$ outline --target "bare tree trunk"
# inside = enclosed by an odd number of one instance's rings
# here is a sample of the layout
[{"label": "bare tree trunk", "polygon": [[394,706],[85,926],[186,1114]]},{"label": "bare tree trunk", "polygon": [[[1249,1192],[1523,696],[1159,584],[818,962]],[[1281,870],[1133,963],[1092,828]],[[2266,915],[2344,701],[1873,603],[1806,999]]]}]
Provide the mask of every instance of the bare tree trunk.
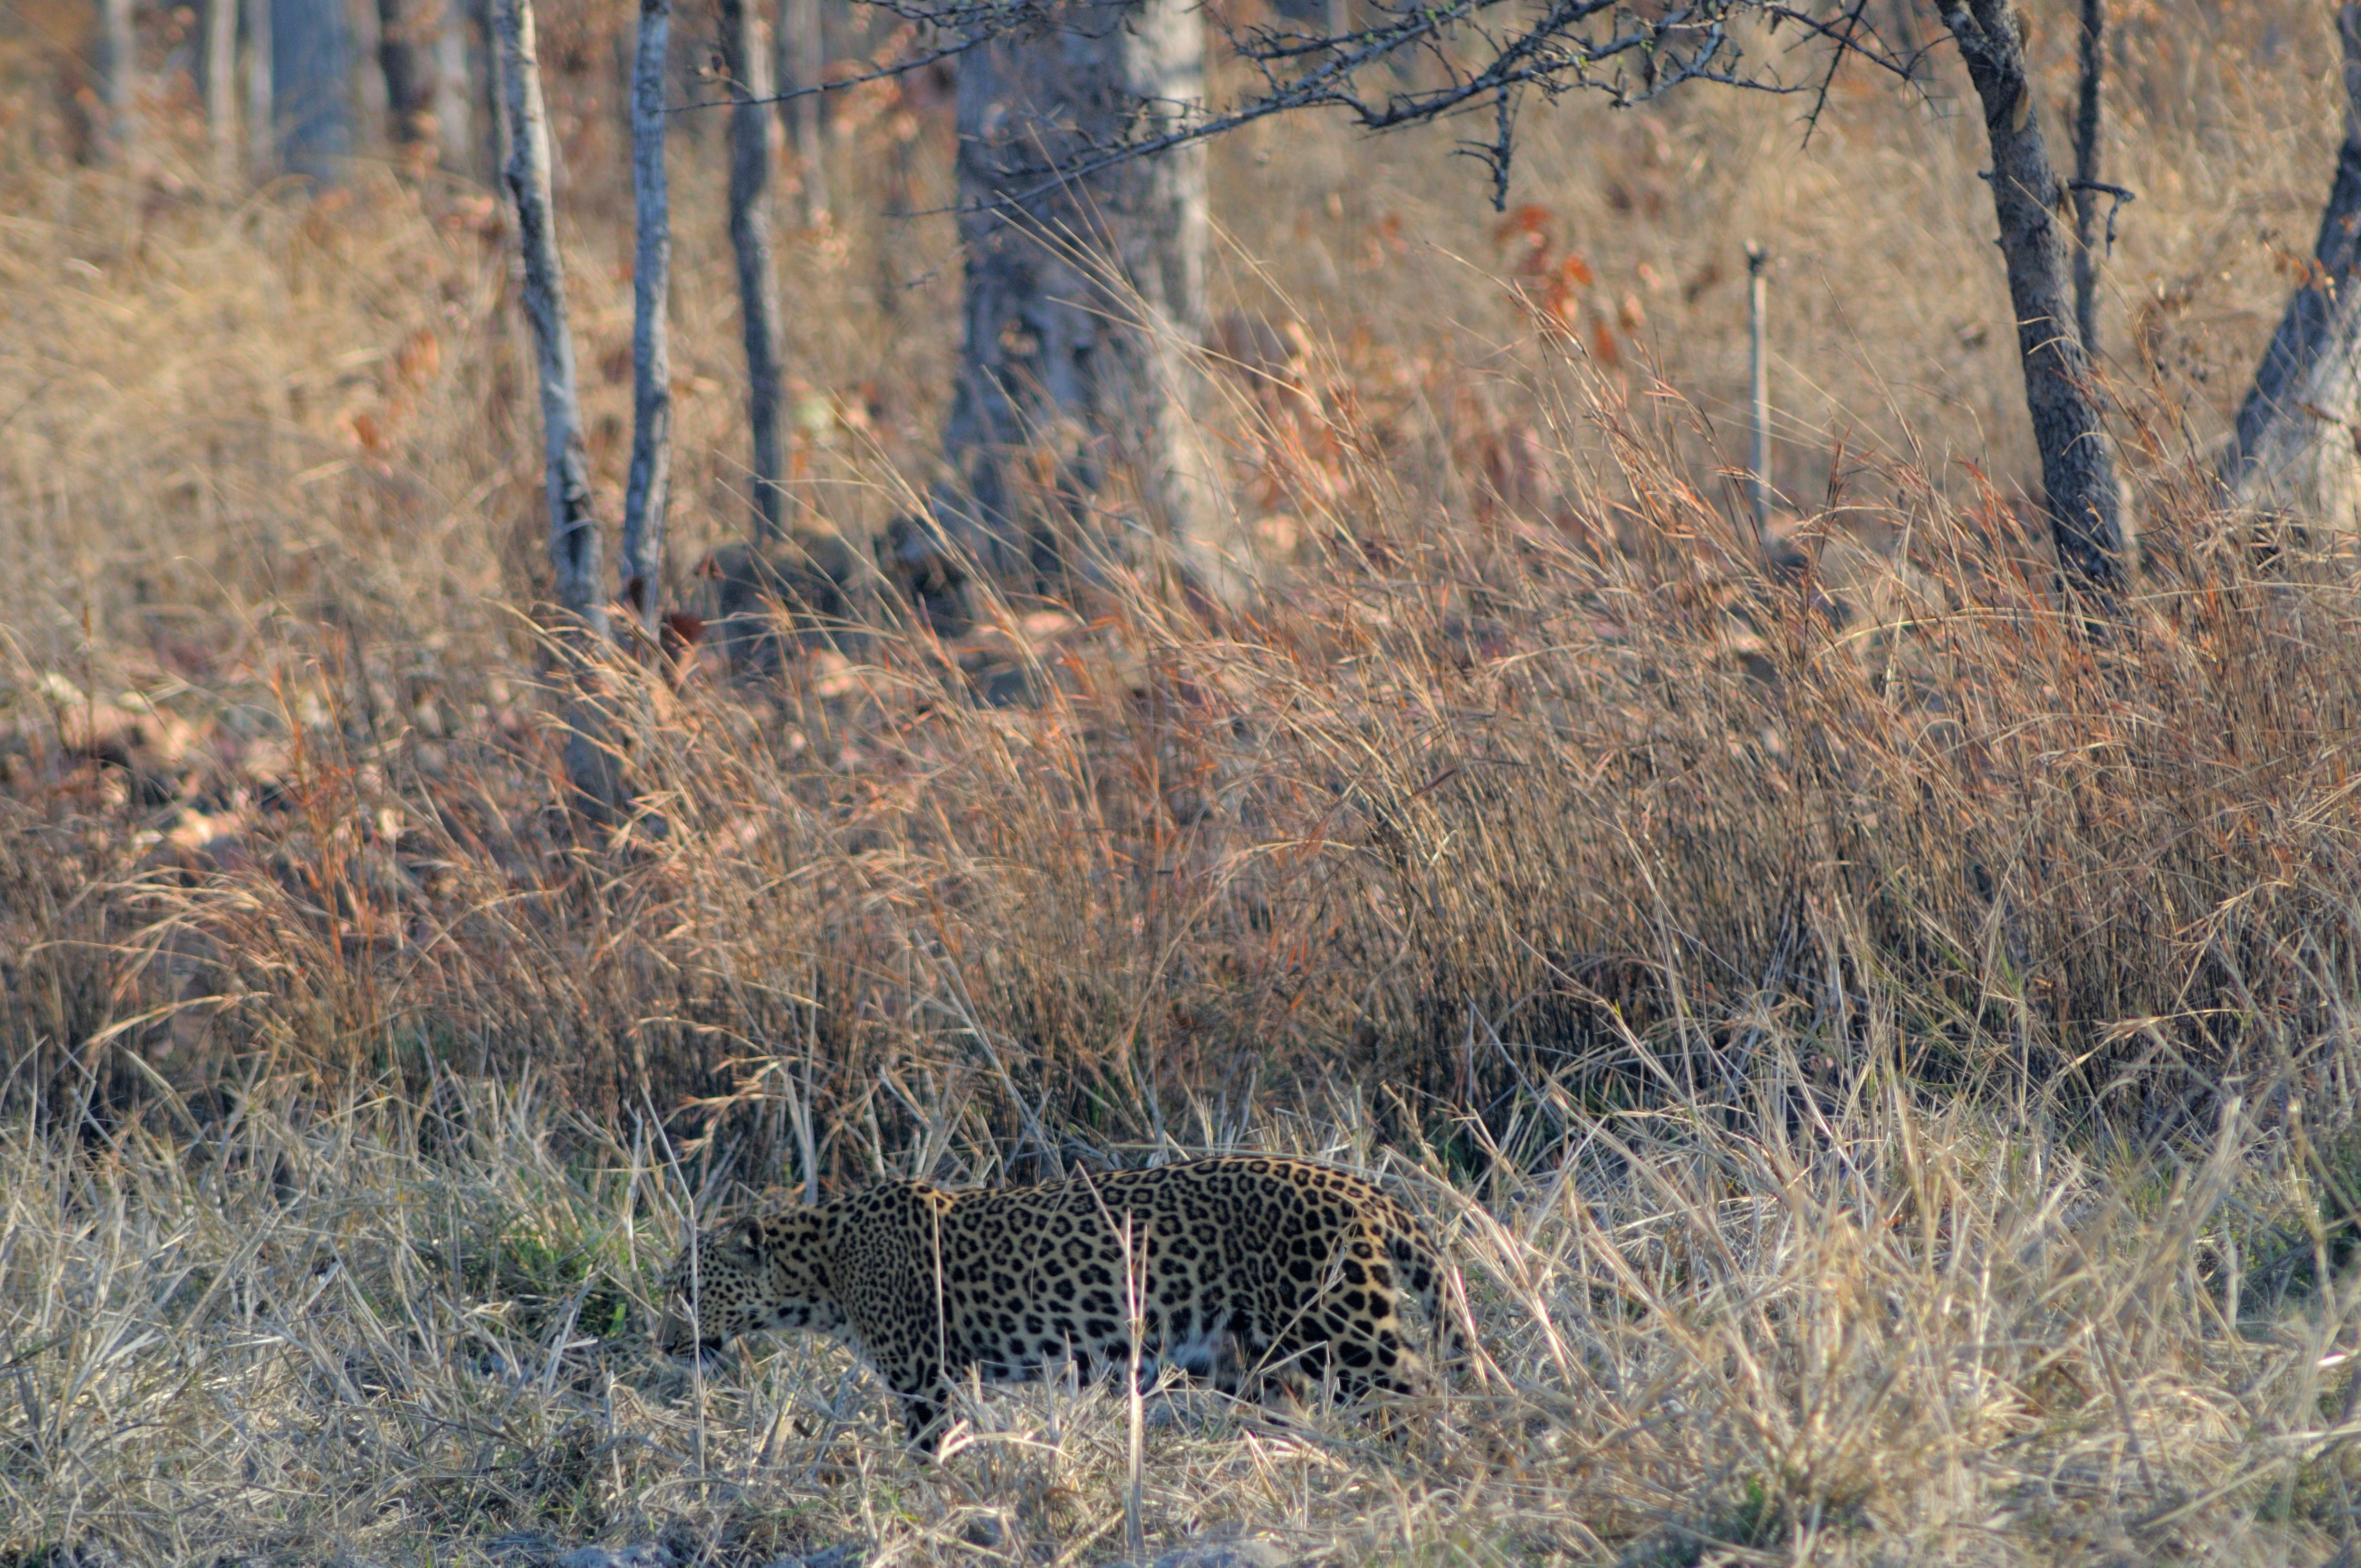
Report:
[{"label": "bare tree trunk", "polygon": [[483,126],[478,146],[471,155],[471,165],[483,170],[490,182],[500,182],[512,152],[510,122],[503,104],[492,0],[452,0],[465,8],[470,27],[469,49],[472,73],[478,84],[476,104],[482,114]]},{"label": "bare tree trunk", "polygon": [[2074,280],[2077,325],[2087,357],[2097,359],[2100,350],[2097,324],[2097,208],[2102,166],[2103,92],[2106,0],[2081,0],[2079,98],[2075,131],[2075,228]]},{"label": "bare tree trunk", "polygon": [[353,124],[354,153],[362,155],[388,144],[384,136],[389,112],[388,82],[379,63],[383,32],[379,0],[347,0],[343,8],[347,32],[347,55],[350,65],[346,99]]},{"label": "bare tree trunk", "polygon": [[634,267],[634,433],[621,543],[622,598],[651,641],[658,635],[658,596],[669,485],[671,411],[667,298],[671,243],[665,149],[667,117],[664,105],[671,0],[642,0],[631,97],[636,236]]},{"label": "bare tree trunk", "polygon": [[2046,149],[2015,11],[2004,0],[1944,0],[1941,15],[1953,34],[1982,106],[1993,167],[1990,177],[2018,334],[2028,409],[2041,459],[2045,494],[2059,565],[2069,587],[2103,602],[2112,599],[2126,582],[2114,458],[2090,378],[2090,364],[2071,313],[2065,237],[2059,218],[2070,203]]},{"label": "bare tree trunk", "polygon": [[444,30],[445,0],[375,0],[379,24],[378,52],[386,91],[388,137],[401,161],[421,167],[433,164],[439,151],[440,47]]},{"label": "bare tree trunk", "polygon": [[1751,458],[1751,499],[1757,549],[1763,548],[1769,536],[1771,515],[1770,445],[1767,374],[1767,249],[1750,240],[1745,248],[1750,280]]},{"label": "bare tree trunk", "polygon": [[343,180],[353,152],[351,101],[352,81],[350,32],[342,0],[272,0],[270,32],[278,160],[286,170],[328,185]]},{"label": "bare tree trunk", "polygon": [[247,50],[246,143],[250,172],[257,181],[269,179],[278,171],[275,97],[273,77],[272,0],[243,0]]},{"label": "bare tree trunk", "polygon": [[[493,15],[511,155],[504,175],[515,206],[523,266],[522,301],[535,340],[544,423],[549,543],[556,599],[564,618],[561,639],[581,660],[608,635],[600,526],[593,506],[551,190],[551,151],[531,0],[496,0]],[[612,755],[602,742],[611,728],[589,686],[587,668],[572,671],[581,693],[567,714],[571,731],[565,751],[566,770],[587,814],[602,821],[620,802],[620,784]]]},{"label": "bare tree trunk", "polygon": [[137,150],[137,55],[133,0],[101,0],[104,57],[103,78],[106,113],[105,141],[110,159],[127,167]]},{"label": "bare tree trunk", "polygon": [[[800,179],[803,211],[807,226],[818,226],[829,220],[829,200],[822,119],[823,96],[814,92],[781,104]],[[826,60],[819,0],[781,0],[779,32],[779,82],[782,93],[803,91],[820,85]]]},{"label": "bare tree trunk", "polygon": [[777,539],[782,530],[785,496],[781,484],[785,467],[780,432],[781,364],[778,331],[779,313],[770,214],[772,97],[772,52],[760,10],[747,0],[720,0],[721,53],[733,98],[729,226],[737,261],[749,383],[749,418],[752,452],[751,480],[756,536],[762,543]]},{"label": "bare tree trunk", "polygon": [[203,91],[213,183],[224,192],[235,183],[238,166],[236,69],[238,0],[206,0],[203,44]]},{"label": "bare tree trunk", "polygon": [[448,168],[473,175],[480,171],[466,7],[456,0],[445,0],[434,48],[436,61],[434,111],[445,163]]},{"label": "bare tree trunk", "polygon": [[[1017,582],[1057,576],[1079,564],[1060,558],[1057,514],[1127,469],[1139,501],[1129,541],[1093,525],[1092,546],[1123,556],[1159,542],[1197,587],[1225,596],[1235,588],[1238,559],[1218,533],[1214,474],[1191,417],[1190,357],[1205,333],[1204,265],[1208,230],[1204,151],[1196,147],[1121,163],[1075,182],[1044,176],[1095,147],[1150,135],[1195,113],[1203,97],[1202,13],[1189,0],[1131,0],[1128,4],[1060,11],[1053,30],[1000,37],[963,56],[958,82],[959,198],[965,263],[964,346],[944,444],[953,477],[937,491],[936,514],[946,532],[992,574]],[[1065,507],[1027,507],[1011,486],[1013,456],[1038,445],[1060,448]]]},{"label": "bare tree trunk", "polygon": [[2345,136],[2316,242],[2314,267],[2291,296],[2243,404],[2220,472],[2236,505],[2244,509],[2312,518],[2335,529],[2361,525],[2356,501],[2361,492],[2361,5],[2347,4],[2339,12],[2346,98]]},{"label": "bare tree trunk", "polygon": [[906,285],[898,260],[911,214],[915,182],[912,141],[916,134],[914,117],[889,117],[887,126],[890,146],[884,175],[884,187],[880,206],[884,221],[880,241],[875,247],[878,279],[878,306],[889,325],[900,323]]}]

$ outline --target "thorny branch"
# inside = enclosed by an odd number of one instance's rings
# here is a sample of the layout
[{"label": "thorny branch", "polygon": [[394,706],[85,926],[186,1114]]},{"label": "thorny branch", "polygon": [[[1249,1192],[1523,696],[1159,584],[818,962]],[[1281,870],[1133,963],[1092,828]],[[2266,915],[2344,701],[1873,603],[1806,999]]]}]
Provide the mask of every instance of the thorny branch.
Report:
[{"label": "thorny branch", "polygon": [[[1224,107],[1142,102],[1129,133],[1032,170],[1029,188],[1005,191],[999,202],[1017,206],[1057,186],[1131,159],[1211,139],[1267,117],[1309,109],[1343,110],[1361,130],[1378,132],[1490,109],[1494,134],[1460,149],[1488,166],[1496,204],[1505,208],[1519,94],[1531,88],[1552,99],[1571,92],[1599,92],[1619,108],[1648,102],[1696,81],[1810,100],[1805,122],[1816,125],[1842,64],[1851,60],[1910,81],[1925,51],[1897,52],[1865,17],[1865,0],[1692,0],[1671,4],[1605,0],[1366,0],[1361,26],[1337,32],[1289,23],[1243,26],[1212,16],[1232,55],[1249,69],[1254,85]],[[918,27],[911,53],[862,73],[776,95],[775,102],[898,76],[962,55],[993,38],[1093,26],[1093,12],[1126,7],[1121,0],[864,0]],[[1828,54],[1791,77],[1777,56],[1813,44]],[[1746,44],[1759,34],[1766,60],[1750,60]],[[679,104],[676,110],[722,106],[732,99]]]},{"label": "thorny branch", "polygon": [[2117,217],[2124,206],[2136,199],[2136,193],[2123,185],[2098,181],[2079,179],[2068,181],[2070,192],[2091,192],[2107,195],[2112,199],[2107,215],[2104,236],[2107,254],[2111,256],[2117,236]]}]

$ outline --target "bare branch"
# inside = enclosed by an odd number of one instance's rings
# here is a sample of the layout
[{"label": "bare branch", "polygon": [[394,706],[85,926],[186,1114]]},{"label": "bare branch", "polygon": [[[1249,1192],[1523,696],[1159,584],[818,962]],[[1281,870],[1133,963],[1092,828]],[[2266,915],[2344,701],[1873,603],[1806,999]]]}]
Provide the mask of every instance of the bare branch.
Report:
[{"label": "bare branch", "polygon": [[[1060,161],[1045,161],[1000,200],[1015,206],[1124,162],[1203,142],[1265,118],[1308,109],[1341,110],[1362,130],[1375,133],[1490,109],[1493,136],[1461,148],[1488,167],[1496,203],[1506,204],[1519,92],[1532,87],[1552,99],[1569,92],[1598,93],[1620,108],[1647,103],[1693,82],[1813,99],[1815,120],[1842,62],[1853,58],[1907,81],[1923,51],[1897,54],[1864,17],[1864,0],[1695,0],[1642,12],[1623,0],[1543,0],[1536,14],[1526,0],[1377,0],[1358,10],[1364,25],[1339,33],[1295,24],[1219,25],[1233,56],[1253,72],[1257,84],[1217,113],[1144,102],[1131,122],[1139,132],[1090,146]],[[881,9],[923,27],[927,48],[859,74],[752,101],[775,102],[895,78],[960,56],[997,37],[1104,30],[1103,12],[1123,10],[1123,0],[867,0]],[[1796,43],[1828,48],[1828,60],[1791,80],[1774,60],[1750,61],[1738,34],[1754,23],[1796,28]],[[1425,82],[1407,87],[1394,67],[1420,60]],[[673,112],[747,103],[741,97],[678,104]]]}]

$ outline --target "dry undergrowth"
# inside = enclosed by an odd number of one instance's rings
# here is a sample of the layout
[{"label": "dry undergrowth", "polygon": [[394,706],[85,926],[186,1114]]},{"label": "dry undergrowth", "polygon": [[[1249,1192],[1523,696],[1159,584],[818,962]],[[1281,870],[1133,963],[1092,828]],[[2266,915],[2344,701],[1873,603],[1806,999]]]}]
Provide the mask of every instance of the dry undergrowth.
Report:
[{"label": "dry undergrowth", "polygon": [[[1150,1546],[1244,1530],[1323,1562],[1747,1562],[2320,1561],[2349,1536],[2356,1289],[2320,1281],[2326,1183],[2354,1162],[2257,1126],[2238,1102],[2173,1162],[2077,1150],[2045,1123],[1928,1099],[1887,1069],[1896,1040],[1879,1030],[1864,1070],[1816,1085],[1795,1059],[1810,1041],[1770,1030],[1745,1107],[1675,1098],[1648,1113],[1587,1113],[1545,1085],[1520,1111],[1558,1129],[1544,1149],[1455,1185],[1432,1151],[1374,1160],[1449,1235],[1481,1333],[1482,1366],[1382,1436],[1356,1411],[1320,1409],[1292,1430],[1188,1392],[1149,1404],[1143,1521]],[[839,1353],[801,1340],[752,1343],[702,1382],[649,1350],[646,1290],[678,1238],[697,1165],[555,1113],[544,1095],[443,1083],[427,1105],[383,1097],[302,1112],[258,1091],[210,1128],[170,1102],[126,1126],[5,1133],[0,1336],[9,1391],[0,1550],[27,1562],[59,1541],[122,1562],[472,1562],[591,1540],[664,1540],[684,1558],[741,1563],[852,1541],[876,1563],[1104,1562],[1121,1551],[1126,1443],[1122,1401],[1049,1384],[983,1395],[937,1465],[904,1450],[888,1394]],[[1351,1160],[1368,1157],[1369,1122],[1342,1107],[1257,1121],[1249,1143]],[[994,1151],[951,1139],[938,1168],[973,1175]]]}]

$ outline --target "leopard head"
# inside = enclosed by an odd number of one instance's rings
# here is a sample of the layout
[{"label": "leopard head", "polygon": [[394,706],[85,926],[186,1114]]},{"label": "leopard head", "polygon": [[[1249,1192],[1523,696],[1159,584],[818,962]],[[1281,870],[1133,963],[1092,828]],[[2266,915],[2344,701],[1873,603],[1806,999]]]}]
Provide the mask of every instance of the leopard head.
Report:
[{"label": "leopard head", "polygon": [[824,1226],[816,1210],[742,1220],[701,1233],[682,1253],[664,1277],[657,1343],[667,1355],[709,1354],[738,1334],[763,1330],[809,1330],[826,1334],[840,1332],[847,1321],[828,1283]]}]

